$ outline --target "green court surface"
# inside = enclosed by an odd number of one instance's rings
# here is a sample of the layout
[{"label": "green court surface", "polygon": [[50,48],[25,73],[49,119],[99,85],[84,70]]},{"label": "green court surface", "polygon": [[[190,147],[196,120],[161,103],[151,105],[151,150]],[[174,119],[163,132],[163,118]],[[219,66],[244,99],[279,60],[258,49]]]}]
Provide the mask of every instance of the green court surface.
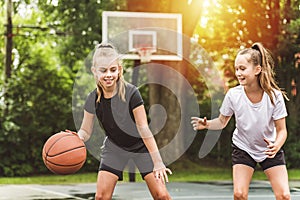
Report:
[{"label": "green court surface", "polygon": [[[73,200],[94,199],[94,195],[96,187],[96,183],[88,184],[60,185],[38,185],[34,184],[30,185],[0,185],[0,200],[55,200]],[[230,182],[193,183],[175,182],[167,183],[167,187],[171,195],[174,200],[178,199],[191,200],[197,199],[222,200],[228,200],[233,199],[232,192],[232,183]],[[145,183],[125,183],[119,182],[114,190],[113,200],[150,200],[152,199]],[[269,183],[265,181],[255,181],[250,184],[249,200],[268,200],[275,199]],[[293,200],[300,199],[300,189],[298,189],[298,183],[291,182],[291,195]]]}]

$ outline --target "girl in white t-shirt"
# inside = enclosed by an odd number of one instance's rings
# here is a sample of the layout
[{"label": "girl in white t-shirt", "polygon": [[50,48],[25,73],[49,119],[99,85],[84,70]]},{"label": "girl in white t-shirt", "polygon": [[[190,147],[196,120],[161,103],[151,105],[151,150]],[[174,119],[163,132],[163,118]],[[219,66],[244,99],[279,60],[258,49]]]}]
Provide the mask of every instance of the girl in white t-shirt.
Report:
[{"label": "girl in white t-shirt", "polygon": [[236,126],[232,139],[232,145],[233,149],[232,156],[233,173],[234,199],[248,199],[249,186],[257,163],[259,163],[269,180],[277,200],[282,199],[290,199],[290,192],[288,182],[288,175],[285,163],[284,154],[283,150],[281,149],[287,138],[287,132],[285,119],[287,115],[284,99],[287,98],[285,93],[281,91],[275,82],[273,70],[274,64],[273,60],[271,56],[261,43],[255,43],[252,47],[241,50],[238,54],[235,60],[235,73],[240,85],[230,89],[227,93],[222,104],[219,117],[211,120],[204,118],[193,117],[191,122],[195,130],[207,129],[214,130],[224,129],[233,114],[235,116]]}]

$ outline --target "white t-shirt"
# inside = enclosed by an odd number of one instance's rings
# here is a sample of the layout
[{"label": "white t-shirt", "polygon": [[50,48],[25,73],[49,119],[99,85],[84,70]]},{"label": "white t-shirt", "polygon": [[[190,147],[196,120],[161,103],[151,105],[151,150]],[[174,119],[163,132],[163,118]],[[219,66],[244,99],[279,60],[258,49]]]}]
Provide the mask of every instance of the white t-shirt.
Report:
[{"label": "white t-shirt", "polygon": [[248,98],[244,90],[244,87],[240,85],[230,89],[225,96],[222,105],[220,109],[220,113],[225,116],[230,116],[235,115],[236,127],[233,133],[232,141],[234,145],[243,150],[247,152],[256,162],[260,162],[267,158],[264,152],[267,148],[267,145],[263,138],[266,138],[271,141],[274,142],[276,138],[276,131],[274,121],[283,118],[287,116],[287,113],[283,96],[281,92],[277,90],[275,90],[274,106],[272,103],[268,95],[264,92],[262,99],[259,103],[252,103]]}]

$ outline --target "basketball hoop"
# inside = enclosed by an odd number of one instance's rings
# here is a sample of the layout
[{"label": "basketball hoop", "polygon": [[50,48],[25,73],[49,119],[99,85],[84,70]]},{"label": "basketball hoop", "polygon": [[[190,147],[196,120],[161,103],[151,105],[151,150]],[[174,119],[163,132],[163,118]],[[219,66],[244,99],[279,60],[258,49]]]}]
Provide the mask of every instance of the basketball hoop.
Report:
[{"label": "basketball hoop", "polygon": [[156,48],[154,47],[139,47],[141,48],[137,48],[137,51],[140,57],[141,64],[142,63],[146,63],[151,61],[151,56],[155,51],[156,53]]}]

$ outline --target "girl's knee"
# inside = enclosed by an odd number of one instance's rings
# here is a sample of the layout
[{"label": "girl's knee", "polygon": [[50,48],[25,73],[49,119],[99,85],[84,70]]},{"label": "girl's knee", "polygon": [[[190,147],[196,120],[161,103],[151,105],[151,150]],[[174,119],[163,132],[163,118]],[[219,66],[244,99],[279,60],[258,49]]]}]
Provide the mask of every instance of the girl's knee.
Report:
[{"label": "girl's knee", "polygon": [[95,200],[103,200],[104,199],[102,195],[98,193],[96,193],[95,196]]},{"label": "girl's knee", "polygon": [[290,200],[291,199],[290,194],[289,192],[287,192],[283,193],[274,195],[276,196],[276,200]]},{"label": "girl's knee", "polygon": [[171,200],[171,198],[168,192],[164,191],[161,191],[157,193],[156,194],[154,198],[156,200]]},{"label": "girl's knee", "polygon": [[97,192],[95,195],[95,200],[111,200],[112,197],[111,196],[101,192],[102,193]]},{"label": "girl's knee", "polygon": [[248,197],[248,193],[240,191],[235,191],[234,194],[234,200],[246,200]]}]

